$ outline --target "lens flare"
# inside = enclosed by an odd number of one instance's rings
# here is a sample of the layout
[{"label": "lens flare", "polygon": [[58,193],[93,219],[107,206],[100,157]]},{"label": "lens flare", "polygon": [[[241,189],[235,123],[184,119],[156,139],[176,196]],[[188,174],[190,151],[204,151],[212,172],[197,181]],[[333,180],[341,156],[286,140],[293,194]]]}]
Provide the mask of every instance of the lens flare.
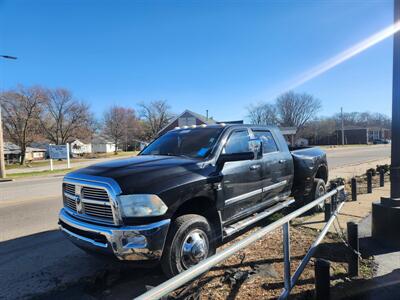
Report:
[{"label": "lens flare", "polygon": [[294,89],[303,84],[309,81],[330,70],[340,64],[359,54],[389,37],[390,37],[396,33],[400,30],[400,21],[376,33],[364,40],[349,48],[335,56],[314,67],[300,75],[300,76],[286,87],[283,92]]}]

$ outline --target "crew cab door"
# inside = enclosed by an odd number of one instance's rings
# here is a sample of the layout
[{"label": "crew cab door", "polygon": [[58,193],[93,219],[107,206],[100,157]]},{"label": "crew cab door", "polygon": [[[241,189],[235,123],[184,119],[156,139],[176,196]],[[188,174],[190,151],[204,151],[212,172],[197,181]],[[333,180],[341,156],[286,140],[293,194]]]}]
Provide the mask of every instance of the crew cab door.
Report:
[{"label": "crew cab door", "polygon": [[[221,172],[223,177],[222,178],[221,186],[224,199],[224,208],[222,211],[222,218],[225,223],[238,219],[246,215],[255,205],[261,201],[262,197],[262,193],[261,170],[262,172],[261,160],[250,160],[231,162],[226,162]],[[243,153],[251,151],[249,144],[250,139],[249,130],[246,128],[232,131],[228,137],[227,141],[222,150],[223,154]]]},{"label": "crew cab door", "polygon": [[262,170],[262,202],[267,206],[272,204],[282,199],[282,197],[286,197],[290,191],[290,185],[288,181],[288,178],[291,174],[289,152],[281,148],[278,141],[271,131],[263,129],[252,129],[253,135],[262,141],[263,149],[263,156],[261,160]]}]

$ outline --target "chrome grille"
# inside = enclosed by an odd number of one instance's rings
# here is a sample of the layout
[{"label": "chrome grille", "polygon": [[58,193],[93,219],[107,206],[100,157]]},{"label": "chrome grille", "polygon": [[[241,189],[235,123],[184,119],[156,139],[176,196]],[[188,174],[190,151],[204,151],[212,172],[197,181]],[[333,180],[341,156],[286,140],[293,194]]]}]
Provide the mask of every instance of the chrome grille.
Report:
[{"label": "chrome grille", "polygon": [[64,183],[64,192],[66,192],[72,195],[75,195],[75,185],[66,183]]},{"label": "chrome grille", "polygon": [[[108,193],[105,189],[72,184],[68,183],[63,183],[63,192],[64,206],[72,210],[84,218],[88,218],[108,223],[114,223],[113,214],[109,197]],[[77,205],[77,201],[80,201],[81,205]]]},{"label": "chrome grille", "polygon": [[94,216],[97,217],[109,218],[112,219],[113,217],[111,209],[109,206],[102,206],[95,204],[84,203],[84,212],[88,215]]},{"label": "chrome grille", "polygon": [[96,188],[88,187],[82,187],[82,189],[81,194],[83,198],[87,199],[105,201],[109,201],[108,194],[105,190]]},{"label": "chrome grille", "polygon": [[69,208],[75,211],[76,211],[76,201],[70,198],[66,197],[64,197],[64,205]]}]

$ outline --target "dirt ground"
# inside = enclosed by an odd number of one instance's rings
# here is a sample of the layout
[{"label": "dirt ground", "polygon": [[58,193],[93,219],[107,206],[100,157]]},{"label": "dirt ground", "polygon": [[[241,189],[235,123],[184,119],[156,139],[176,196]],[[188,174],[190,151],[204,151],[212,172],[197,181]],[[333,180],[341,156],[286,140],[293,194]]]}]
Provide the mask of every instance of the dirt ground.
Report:
[{"label": "dirt ground", "polygon": [[[177,291],[172,295],[172,299],[255,299],[276,299],[282,293],[283,285],[282,230],[277,229],[266,237],[260,240],[216,267],[188,286]],[[331,282],[332,286],[351,280],[347,277],[347,260],[348,250],[337,236],[331,234],[326,237],[320,246],[315,257],[325,258],[331,262]],[[294,273],[301,260],[318,234],[316,230],[300,227],[291,227],[291,272]],[[290,299],[312,299],[314,294],[314,257],[304,270],[297,284],[292,291]],[[361,278],[370,278],[372,274],[372,260],[364,259],[361,264]],[[253,231],[251,231],[239,238],[242,238]],[[223,247],[236,242],[236,240]]]},{"label": "dirt ground", "polygon": [[[276,299],[282,293],[283,284],[282,229],[277,229],[212,269],[201,277],[193,282],[161,299],[166,300],[185,300],[210,299],[223,300],[238,299],[242,300],[265,299]],[[142,294],[147,290],[160,284],[167,279],[162,275],[160,268],[150,269],[139,269],[123,264],[112,264],[105,272],[101,272],[97,276],[81,280],[79,284],[61,287],[56,291],[38,296],[33,299],[48,300],[52,299],[65,300],[73,299],[96,300],[133,299]],[[355,280],[371,279],[374,272],[373,258],[366,258],[361,261],[359,277],[350,279],[347,274],[347,266],[349,251],[338,235],[329,232],[319,247],[317,252],[308,264],[296,285],[291,293],[290,299],[314,299],[314,266],[315,258],[324,258],[331,262],[331,275],[332,299],[341,299],[345,291],[344,286]],[[318,234],[318,230],[294,224],[290,227],[291,247],[291,272],[292,275]],[[256,227],[220,248],[222,249],[239,241],[260,228]],[[280,216],[276,215],[258,226],[263,226]]]}]

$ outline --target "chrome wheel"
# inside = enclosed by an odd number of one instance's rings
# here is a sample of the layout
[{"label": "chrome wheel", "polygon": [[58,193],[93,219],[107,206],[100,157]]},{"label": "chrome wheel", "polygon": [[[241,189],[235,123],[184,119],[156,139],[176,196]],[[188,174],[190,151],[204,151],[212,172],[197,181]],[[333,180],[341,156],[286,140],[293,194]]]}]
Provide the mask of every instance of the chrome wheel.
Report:
[{"label": "chrome wheel", "polygon": [[199,229],[195,229],[187,234],[182,245],[181,252],[181,262],[185,269],[187,269],[203,260],[208,257],[209,249],[209,241],[207,236],[205,232]]}]

